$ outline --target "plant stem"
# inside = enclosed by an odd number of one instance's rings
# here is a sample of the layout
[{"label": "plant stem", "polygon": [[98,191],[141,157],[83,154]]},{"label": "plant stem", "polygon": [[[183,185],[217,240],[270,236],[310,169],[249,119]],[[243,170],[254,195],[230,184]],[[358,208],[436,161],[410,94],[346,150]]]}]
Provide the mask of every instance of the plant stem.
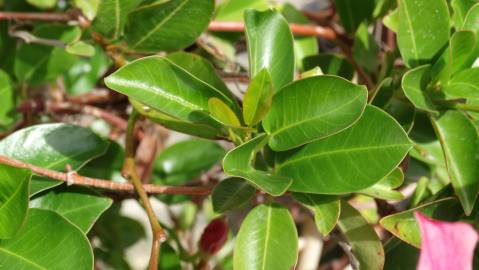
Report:
[{"label": "plant stem", "polygon": [[149,269],[153,270],[157,269],[160,247],[162,242],[166,241],[167,235],[159,223],[153,210],[147,194],[144,189],[141,181],[137,173],[135,161],[135,138],[134,134],[136,121],[139,117],[139,114],[134,108],[129,117],[126,135],[125,158],[124,164],[122,172],[123,176],[132,182],[138,194],[147,214],[149,220],[153,235]]}]

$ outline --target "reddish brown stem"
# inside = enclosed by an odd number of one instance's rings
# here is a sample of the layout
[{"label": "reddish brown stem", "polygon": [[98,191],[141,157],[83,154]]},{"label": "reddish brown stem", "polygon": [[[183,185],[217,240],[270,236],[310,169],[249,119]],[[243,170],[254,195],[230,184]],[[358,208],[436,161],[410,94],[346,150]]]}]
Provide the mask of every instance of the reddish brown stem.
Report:
[{"label": "reddish brown stem", "polygon": [[[76,185],[88,186],[108,190],[119,192],[134,192],[134,186],[130,183],[119,183],[108,180],[88,177],[79,175],[75,173],[64,173],[40,167],[14,159],[0,155],[0,164],[5,164],[13,167],[30,169],[34,173],[38,175],[47,177]],[[150,184],[146,184],[142,186],[146,192],[152,194],[175,194],[199,196],[205,196],[209,194],[211,190],[206,187],[171,186],[161,186]]]},{"label": "reddish brown stem", "polygon": [[0,12],[0,20],[24,20],[47,21],[55,21],[64,22],[77,19],[75,17],[68,13],[49,13],[29,12]]}]

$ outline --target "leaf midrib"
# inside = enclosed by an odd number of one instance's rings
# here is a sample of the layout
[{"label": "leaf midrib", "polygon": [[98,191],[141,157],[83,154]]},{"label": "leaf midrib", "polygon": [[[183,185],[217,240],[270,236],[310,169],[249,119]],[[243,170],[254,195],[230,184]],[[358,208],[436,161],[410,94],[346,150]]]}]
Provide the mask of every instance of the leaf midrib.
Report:
[{"label": "leaf midrib", "polygon": [[42,267],[44,266],[39,265],[36,263],[30,260],[15,253],[11,252],[8,250],[1,247],[0,246],[0,251],[2,251],[8,255],[18,258],[23,261],[24,261],[33,266],[37,268],[38,269],[44,270],[48,270],[49,269]]},{"label": "leaf midrib", "polygon": [[269,240],[270,234],[270,228],[271,218],[272,206],[270,205],[266,208],[268,208],[268,213],[267,218],[266,229],[263,254],[262,264],[261,268],[262,270],[266,270],[266,262],[268,247]]},{"label": "leaf midrib", "polygon": [[412,43],[415,57],[415,61],[417,61],[419,58],[416,41],[415,39],[416,35],[415,36],[414,30],[412,24],[411,18],[409,13],[407,4],[407,0],[401,2],[404,6],[404,9],[407,22],[410,32],[412,36]]}]

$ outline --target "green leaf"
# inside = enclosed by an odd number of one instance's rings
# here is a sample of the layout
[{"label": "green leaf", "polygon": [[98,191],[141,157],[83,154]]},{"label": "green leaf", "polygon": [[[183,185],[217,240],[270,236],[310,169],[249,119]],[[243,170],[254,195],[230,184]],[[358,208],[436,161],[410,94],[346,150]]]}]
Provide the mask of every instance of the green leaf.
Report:
[{"label": "green leaf", "polygon": [[204,138],[211,139],[216,139],[226,137],[226,134],[217,126],[209,124],[210,123],[193,122],[176,118],[154,109],[135,100],[131,98],[129,100],[131,105],[141,114],[145,116],[151,120],[162,125],[166,128],[187,134]]},{"label": "green leaf", "polygon": [[448,173],[453,187],[467,215],[471,213],[475,203],[479,189],[479,156],[479,137],[477,129],[473,122],[461,112],[449,110],[439,116],[431,119],[443,149]]},{"label": "green leaf", "polygon": [[338,226],[351,248],[351,252],[356,260],[353,263],[356,269],[379,270],[383,269],[384,263],[384,249],[378,236],[373,228],[356,209],[351,206],[346,202],[342,202],[341,205],[341,214],[338,222]]},{"label": "green leaf", "polygon": [[[221,146],[214,142],[198,139],[191,139],[176,143],[166,148],[160,152],[154,161],[153,168],[153,172],[155,177],[154,182],[164,184],[182,184],[186,181],[197,176],[203,172],[208,170],[215,164],[223,158],[225,154],[225,150]],[[178,178],[183,180],[178,182]]]},{"label": "green leaf", "polygon": [[383,21],[384,25],[392,31],[396,33],[398,32],[399,24],[399,9],[397,8],[384,17]]},{"label": "green leaf", "polygon": [[315,223],[318,230],[322,236],[327,236],[333,230],[337,223],[340,215],[340,200],[335,196],[320,195],[304,193],[292,193],[293,197],[302,204],[313,212],[314,216]]},{"label": "green leaf", "polygon": [[[14,71],[16,76],[20,81],[24,81],[36,85],[56,79],[61,74],[70,68],[78,58],[68,53],[62,48],[36,44],[21,44],[18,49],[15,61]],[[71,26],[51,24],[44,24],[35,28],[32,34],[37,37],[41,38],[57,40],[61,43],[69,43],[76,39],[80,34],[80,29],[75,26]]]},{"label": "green leaf", "polygon": [[256,207],[249,213],[241,225],[235,244],[234,255],[234,264],[233,268],[236,270],[261,270],[265,269],[286,270],[292,269],[296,263],[298,254],[298,238],[296,228],[293,220],[288,210],[277,203],[263,204]]},{"label": "green leaf", "polygon": [[221,91],[202,81],[181,67],[175,64],[166,58],[157,56],[150,56],[135,61],[121,68],[106,78],[104,83],[110,88],[124,94],[144,104],[180,120],[190,122],[198,122],[202,123],[216,121],[212,119],[207,115],[209,98],[215,97],[220,99],[233,108],[235,105],[235,101],[228,97]]},{"label": "green leaf", "polygon": [[448,42],[450,29],[449,20],[450,22],[449,12],[446,0],[424,0],[420,1],[412,0],[399,0],[399,22],[397,36],[398,46],[405,63],[408,67],[414,67],[428,62],[433,59]]},{"label": "green leaf", "polygon": [[442,88],[444,92],[448,95],[452,97],[458,98],[479,99],[479,67],[475,67],[477,68],[472,68],[463,70],[459,72],[451,78],[448,84]]},{"label": "green leaf", "polygon": [[0,167],[0,239],[10,238],[13,237],[22,226],[27,215],[29,191],[29,186],[31,177],[31,173],[29,170],[16,168],[1,164]]},{"label": "green leaf", "polygon": [[353,49],[353,55],[356,61],[362,66],[370,73],[376,73],[378,68],[378,60],[379,46],[374,38],[369,32],[368,28],[368,24],[364,23],[358,27],[355,35]]},{"label": "green leaf", "polygon": [[418,207],[414,208],[398,213],[384,217],[380,220],[380,224],[387,230],[400,239],[420,249],[420,243],[421,241],[419,227],[413,212],[418,211],[430,217],[451,220],[453,220],[463,213],[460,210],[460,206],[457,200],[452,198],[446,198],[424,204]]},{"label": "green leaf", "polygon": [[145,2],[129,13],[125,33],[125,38],[130,48],[136,51],[147,52],[156,52],[162,50],[171,51],[184,48],[192,44],[195,40],[207,27],[213,13],[214,7],[214,0],[171,0],[169,1],[157,1],[153,3]]},{"label": "green leaf", "polygon": [[13,124],[16,118],[16,111],[15,113],[16,105],[16,98],[15,89],[10,78],[8,74],[2,70],[0,70],[0,97],[1,95],[0,104],[0,131],[3,127],[7,127]]},{"label": "green leaf", "polygon": [[37,209],[30,209],[28,214],[26,223],[14,238],[6,240],[0,240],[0,264],[2,268],[13,269],[62,269],[89,270],[93,268],[93,254],[88,240],[81,230],[53,211]]},{"label": "green leaf", "polygon": [[295,61],[294,56],[293,37],[287,22],[278,12],[271,10],[260,12],[252,10],[247,10],[244,14],[246,38],[247,38],[249,61],[249,69],[250,78],[254,78],[264,67],[268,70],[273,82],[274,89],[277,91],[286,84],[292,81],[294,77],[294,65]]},{"label": "green leaf", "polygon": [[57,4],[58,0],[26,0],[26,2],[40,9],[50,9],[54,8]]},{"label": "green leaf", "polygon": [[425,65],[410,70],[406,72],[402,79],[402,88],[406,97],[410,100],[413,105],[418,109],[429,112],[435,112],[435,106],[430,98],[430,94],[428,89],[428,85],[431,79],[431,65]]},{"label": "green leaf", "polygon": [[237,178],[227,178],[215,186],[211,195],[212,199],[213,208],[215,212],[220,213],[226,212],[226,211],[240,208],[248,202],[252,198],[255,193],[255,189],[247,182]]},{"label": "green leaf", "polygon": [[479,32],[479,3],[477,3],[472,7],[471,7],[467,13],[466,17],[465,17],[462,30],[469,30],[474,31],[477,35]]},{"label": "green leaf", "polygon": [[219,122],[227,126],[236,127],[241,127],[241,125],[240,121],[232,109],[227,105],[220,99],[214,97],[209,99],[208,104],[208,109],[211,114],[211,116]]},{"label": "green leaf", "polygon": [[302,79],[317,76],[324,75],[324,74],[320,67],[318,66],[314,68],[306,71],[300,74],[302,75],[300,76]]},{"label": "green leaf", "polygon": [[59,214],[82,230],[85,234],[88,233],[93,225],[102,213],[111,206],[112,202],[111,198],[104,197],[88,188],[82,187],[60,187],[34,197],[30,202],[30,207],[49,210],[53,211]]},{"label": "green leaf", "polygon": [[117,39],[123,35],[124,29],[126,22],[128,13],[130,13],[142,0],[101,0],[98,7],[97,15],[92,23],[92,28],[104,36],[113,39]]},{"label": "green leaf", "polygon": [[274,96],[273,100],[273,104],[263,123],[264,130],[270,135],[269,146],[276,151],[282,151],[291,149],[312,141],[325,138],[341,131],[352,125],[362,114],[366,105],[367,99],[367,89],[363,86],[359,86],[339,77],[326,75],[312,77],[293,82],[285,87]]},{"label": "green leaf", "polygon": [[267,143],[267,137],[265,134],[261,134],[249,141],[235,148],[227,153],[223,161],[223,167],[224,171],[227,175],[239,177],[247,180],[256,187],[274,196],[278,196],[284,193],[291,184],[292,180],[290,178],[278,175],[273,173],[257,170],[253,167],[256,155]]},{"label": "green leaf", "polygon": [[477,3],[477,1],[475,0],[452,0],[451,2],[451,6],[453,10],[453,17],[452,17],[454,25],[456,29],[460,29],[463,25],[466,16],[468,12],[473,5]]},{"label": "green leaf", "polygon": [[222,21],[243,21],[243,14],[246,9],[250,9],[259,10],[263,11],[269,8],[269,4],[267,0],[240,0],[242,1],[234,0],[226,0],[221,2],[218,6],[215,13],[215,20]]},{"label": "green leaf", "polygon": [[74,0],[72,1],[74,5],[75,6],[80,9],[82,14],[89,20],[92,21],[95,17],[96,16],[99,5],[99,3],[103,0]]},{"label": "green leaf", "polygon": [[335,0],[335,6],[340,18],[343,28],[349,33],[354,33],[358,27],[362,22],[366,22],[370,20],[375,7],[375,0],[365,0],[361,1],[353,0]]},{"label": "green leaf", "polygon": [[[68,163],[75,170],[79,169],[90,160],[103,154],[108,149],[108,143],[88,129],[73,125],[65,124],[41,124],[19,130],[4,139],[0,141],[0,155],[4,155],[16,159],[41,167],[54,170],[64,171]],[[31,196],[41,191],[61,184],[62,182],[33,176],[30,192]]]},{"label": "green leaf", "polygon": [[90,162],[83,166],[78,173],[85,176],[106,179],[110,179],[116,182],[123,182],[127,180],[121,176],[121,172],[123,165],[125,152],[122,146],[118,142],[114,141],[109,141],[109,146],[106,152],[102,155],[94,159]]},{"label": "green leaf", "polygon": [[163,243],[160,248],[160,253],[158,261],[158,270],[174,270],[181,269],[181,262],[180,257],[172,247],[167,243]]},{"label": "green leaf", "polygon": [[312,69],[315,67],[319,66],[324,73],[324,74],[335,75],[342,77],[349,80],[353,78],[354,73],[354,69],[352,65],[341,55],[337,54],[319,54],[314,56],[310,56],[303,59],[303,68],[306,70]]},{"label": "green leaf", "polygon": [[288,152],[276,153],[277,160],[275,170],[278,174],[291,177],[293,181],[290,190],[300,192],[327,194],[339,194],[357,191],[373,185],[379,181],[397,167],[411,147],[411,142],[402,128],[393,118],[383,111],[375,107],[368,105],[365,110],[363,116],[351,127],[340,133],[318,141],[308,144],[301,148]]},{"label": "green leaf", "polygon": [[263,69],[256,75],[250,83],[247,89],[243,99],[243,117],[246,124],[250,126],[253,126],[259,123],[265,116],[271,107],[274,90],[271,78],[267,70],[268,69]]},{"label": "green leaf", "polygon": [[415,269],[417,266],[419,255],[419,251],[418,249],[407,244],[395,237],[393,237],[387,241],[384,247],[386,254],[386,262],[385,260],[384,270],[394,270],[411,269]]},{"label": "green leaf", "polygon": [[404,177],[402,170],[397,168],[388,175],[372,186],[357,192],[373,197],[385,200],[392,200],[399,201],[404,199],[404,195],[400,192],[393,189],[400,187],[403,183]]},{"label": "green leaf", "polygon": [[[294,36],[294,53],[296,61],[296,64],[299,69],[302,69],[302,60],[306,57],[314,55],[318,53],[319,47],[317,38],[313,36]],[[311,24],[310,20],[300,11],[293,6],[289,3],[285,3],[281,8],[281,13],[289,23],[294,23],[298,24],[307,25]]]},{"label": "green leaf", "polygon": [[93,56],[95,53],[95,48],[91,45],[85,42],[81,41],[74,41],[74,42],[67,44],[65,48],[66,52],[67,52],[74,55],[89,57]]}]

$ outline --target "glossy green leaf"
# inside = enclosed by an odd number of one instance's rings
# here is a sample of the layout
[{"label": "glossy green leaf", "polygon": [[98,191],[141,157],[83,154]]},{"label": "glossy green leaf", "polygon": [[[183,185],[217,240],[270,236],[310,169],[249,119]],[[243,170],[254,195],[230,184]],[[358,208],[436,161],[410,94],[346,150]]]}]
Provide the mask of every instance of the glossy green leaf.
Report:
[{"label": "glossy green leaf", "polygon": [[335,0],[335,6],[340,18],[343,28],[349,33],[354,33],[360,24],[371,19],[375,6],[375,1],[373,0],[355,1],[357,0]]},{"label": "glossy green leaf", "polygon": [[14,123],[16,118],[15,114],[16,104],[16,96],[14,87],[12,82],[8,74],[4,71],[0,69],[0,97],[1,95],[0,104],[0,130],[2,130],[2,127],[7,127]]},{"label": "glossy green leaf", "polygon": [[[108,149],[108,143],[88,129],[73,125],[65,124],[41,124],[22,129],[14,133],[0,141],[0,155],[4,155],[16,159],[41,167],[60,171],[64,171],[68,163],[75,170],[79,169],[90,160],[103,154]],[[62,182],[33,176],[30,192],[33,195],[41,191],[61,184]]]},{"label": "glossy green leaf", "polygon": [[477,1],[475,0],[452,0],[451,2],[451,6],[453,10],[453,15],[452,17],[454,25],[456,29],[461,29],[463,25],[466,16],[468,12],[473,5],[477,3]]},{"label": "glossy green leaf", "polygon": [[231,107],[235,107],[235,102],[221,91],[202,81],[181,67],[175,64],[166,58],[157,56],[150,56],[135,61],[121,68],[106,78],[105,82],[108,87],[114,90],[124,94],[142,103],[180,120],[191,122],[198,122],[202,123],[214,121],[205,113],[208,109],[208,100],[213,97],[219,98]]},{"label": "glossy green leaf", "polygon": [[302,204],[308,208],[313,212],[314,216],[315,223],[318,230],[322,236],[327,236],[333,230],[337,223],[340,215],[340,200],[335,196],[319,195],[315,194],[301,193],[293,193],[293,197]]},{"label": "glossy green leaf", "polygon": [[130,48],[136,51],[147,52],[154,52],[162,50],[171,51],[184,48],[192,44],[195,40],[206,28],[212,16],[214,8],[214,0],[171,0],[169,1],[157,1],[153,3],[145,2],[129,13],[125,33],[125,38]]},{"label": "glossy green leaf", "polygon": [[399,201],[404,199],[404,195],[400,192],[393,189],[395,189],[402,185],[404,180],[404,176],[402,170],[397,168],[388,175],[372,186],[369,187],[358,192],[372,197],[381,199],[386,200],[394,200]]},{"label": "glossy green leaf", "polygon": [[208,109],[212,117],[221,123],[227,126],[236,127],[241,127],[241,125],[240,121],[232,109],[227,105],[220,99],[214,97],[209,99],[208,104]]},{"label": "glossy green leaf", "polygon": [[258,188],[274,196],[278,196],[284,193],[291,184],[292,180],[288,177],[281,176],[274,173],[258,170],[254,168],[254,163],[256,155],[267,143],[267,137],[265,134],[261,134],[253,139],[235,148],[227,153],[223,161],[223,167],[224,171],[227,175],[239,177],[245,179]]},{"label": "glossy green leaf", "polygon": [[243,14],[246,9],[250,9],[259,10],[263,11],[269,8],[269,4],[267,0],[240,0],[242,1],[234,0],[226,0],[221,2],[218,6],[215,13],[215,20],[222,21],[243,21]]},{"label": "glossy green leaf", "polygon": [[93,268],[93,254],[88,240],[81,230],[58,214],[50,210],[30,209],[28,214],[26,223],[14,238],[5,240],[0,240],[0,265],[6,269],[41,269],[64,270],[72,269],[79,270],[89,270]]},{"label": "glossy green leaf", "polygon": [[30,202],[30,207],[44,209],[53,211],[59,214],[69,221],[77,226],[85,233],[87,233],[102,213],[111,206],[112,202],[111,198],[104,197],[95,192],[90,189],[83,187],[60,187],[34,197]]},{"label": "glossy green leaf", "polygon": [[419,211],[424,214],[430,217],[451,220],[453,220],[462,214],[458,201],[452,198],[448,198],[424,204],[418,207],[407,210],[402,212],[387,216],[380,220],[380,224],[387,230],[402,240],[420,249],[420,236],[419,227],[414,214],[415,211]]},{"label": "glossy green leaf", "polygon": [[40,9],[50,9],[54,8],[57,4],[58,0],[26,0],[26,2]]},{"label": "glossy green leaf", "polygon": [[254,78],[264,67],[268,70],[272,78],[274,89],[277,91],[286,84],[292,81],[294,77],[294,67],[295,65],[293,39],[288,23],[278,12],[271,10],[260,12],[252,10],[247,10],[244,14],[246,36],[248,45],[249,65],[249,69],[250,78]]},{"label": "glossy green leaf", "polygon": [[65,48],[65,51],[73,55],[75,55],[89,57],[93,56],[95,53],[95,48],[91,45],[83,41],[74,41],[74,42],[67,44]]},{"label": "glossy green leaf", "polygon": [[402,80],[402,88],[406,96],[416,108],[424,111],[431,112],[435,112],[435,106],[432,101],[430,95],[428,88],[431,78],[431,65],[425,65],[412,69],[405,73]]},{"label": "glossy green leaf", "polygon": [[477,35],[479,32],[479,3],[477,3],[469,9],[464,20],[463,26],[462,30],[469,30],[474,31]]},{"label": "glossy green leaf", "polygon": [[95,17],[97,13],[99,5],[99,3],[103,0],[74,0],[70,2],[73,2],[74,6],[75,6],[80,9],[82,14],[89,20],[92,21]]},{"label": "glossy green leaf", "polygon": [[290,190],[300,192],[327,194],[339,194],[357,191],[371,186],[379,181],[397,167],[411,147],[411,142],[402,128],[393,118],[383,111],[375,107],[367,105],[363,115],[354,125],[342,132],[324,139],[306,145],[296,150],[277,154],[277,163],[275,170],[278,174],[291,177],[293,181]]},{"label": "glossy green leaf", "polygon": [[398,32],[399,24],[399,9],[392,10],[389,14],[384,17],[383,21],[384,25],[392,31],[396,33]]},{"label": "glossy green leaf", "polygon": [[388,103],[393,95],[395,90],[396,90],[396,86],[393,81],[391,77],[387,77],[382,81],[380,83],[376,88],[372,96],[371,96],[369,100],[369,104],[371,104],[380,108],[384,108]]},{"label": "glossy green leaf", "polygon": [[233,270],[264,270],[268,269],[283,270],[290,270],[295,266],[298,254],[298,236],[294,222],[288,210],[275,202],[270,204],[263,204],[256,207],[249,213],[241,225],[236,241],[233,258],[234,262]]},{"label": "glossy green leaf", "polygon": [[29,186],[31,177],[31,173],[29,170],[16,168],[1,164],[0,167],[0,239],[10,238],[13,237],[22,226],[26,218],[29,198]]},{"label": "glossy green leaf", "polygon": [[477,68],[472,68],[463,70],[459,72],[452,77],[447,85],[442,88],[444,92],[448,95],[452,97],[458,98],[462,98],[479,99],[479,67],[475,67]]},{"label": "glossy green leaf", "polygon": [[460,200],[467,215],[470,214],[474,206],[479,190],[479,157],[479,137],[477,129],[473,122],[465,115],[462,112],[449,110],[439,116],[432,119],[434,127],[443,149],[448,173],[453,187],[457,195]]},{"label": "glossy green leaf", "polygon": [[253,126],[259,123],[265,116],[269,110],[272,104],[272,100],[274,92],[272,81],[267,69],[263,69],[256,75],[250,83],[247,89],[243,99],[243,117],[246,124],[250,126]]},{"label": "glossy green leaf", "polygon": [[397,36],[398,46],[404,61],[407,66],[414,67],[428,62],[435,57],[449,40],[450,24],[449,11],[446,0],[424,0],[420,1],[412,0],[399,0],[399,22]]},{"label": "glossy green leaf", "polygon": [[[62,73],[72,66],[77,58],[67,52],[62,48],[36,44],[22,44],[18,49],[15,61],[15,74],[18,79],[36,85],[56,79]],[[44,24],[35,28],[32,34],[37,37],[41,38],[57,40],[61,43],[68,43],[76,39],[80,33],[80,29],[74,26],[70,26],[53,24]]]},{"label": "glossy green leaf", "polygon": [[128,13],[130,13],[142,0],[101,0],[98,8],[97,15],[92,23],[92,28],[96,31],[107,37],[112,39],[116,39],[123,35],[124,29],[126,22]]},{"label": "glossy green leaf", "polygon": [[358,211],[346,202],[342,202],[341,205],[341,214],[338,222],[338,226],[345,238],[351,248],[351,252],[354,256],[355,260],[354,264],[356,269],[375,270],[379,270],[383,269],[384,263],[384,250],[380,240],[374,229],[364,218]]},{"label": "glossy green leaf", "polygon": [[[319,47],[317,38],[313,36],[294,36],[294,53],[297,67],[301,70],[303,64],[302,60],[306,57],[314,55],[318,53]],[[293,5],[289,3],[285,3],[280,9],[281,13],[289,23],[293,23],[305,25],[310,25],[311,23],[307,16],[302,12],[297,9]]]},{"label": "glossy green leaf", "polygon": [[129,100],[131,105],[141,114],[153,121],[160,124],[165,127],[169,129],[181,132],[187,134],[204,138],[211,139],[225,138],[226,136],[222,130],[218,126],[209,124],[209,123],[194,122],[173,117],[143,104],[131,98]]},{"label": "glossy green leaf", "polygon": [[380,49],[376,41],[373,36],[369,32],[368,28],[369,24],[363,23],[358,28],[355,35],[353,49],[353,56],[357,63],[364,67],[366,71],[374,74],[377,70],[378,66],[378,54]]},{"label": "glossy green leaf", "polygon": [[212,193],[212,203],[214,211],[218,213],[222,213],[231,210],[240,208],[248,202],[252,198],[255,193],[255,188],[253,187],[247,182],[237,178],[227,178],[215,186]]},{"label": "glossy green leaf", "polygon": [[327,137],[337,133],[345,129],[354,123],[362,114],[366,105],[367,99],[367,91],[365,87],[356,85],[340,77],[324,75],[303,79],[292,83],[285,87],[273,97],[273,104],[270,111],[263,122],[263,127],[270,137],[269,146],[276,151],[282,151],[291,149],[302,145],[306,143]]},{"label": "glossy green leaf", "polygon": [[214,142],[198,139],[191,139],[176,143],[166,148],[160,152],[154,161],[153,167],[154,181],[163,184],[181,184],[209,169],[223,158],[225,154],[225,150],[221,146]]},{"label": "glossy green leaf", "polygon": [[350,80],[353,78],[354,73],[354,69],[352,65],[342,56],[338,54],[319,54],[314,56],[310,56],[303,59],[303,68],[306,70],[312,69],[315,67],[319,66],[324,73],[330,75],[336,75],[344,78]]}]

